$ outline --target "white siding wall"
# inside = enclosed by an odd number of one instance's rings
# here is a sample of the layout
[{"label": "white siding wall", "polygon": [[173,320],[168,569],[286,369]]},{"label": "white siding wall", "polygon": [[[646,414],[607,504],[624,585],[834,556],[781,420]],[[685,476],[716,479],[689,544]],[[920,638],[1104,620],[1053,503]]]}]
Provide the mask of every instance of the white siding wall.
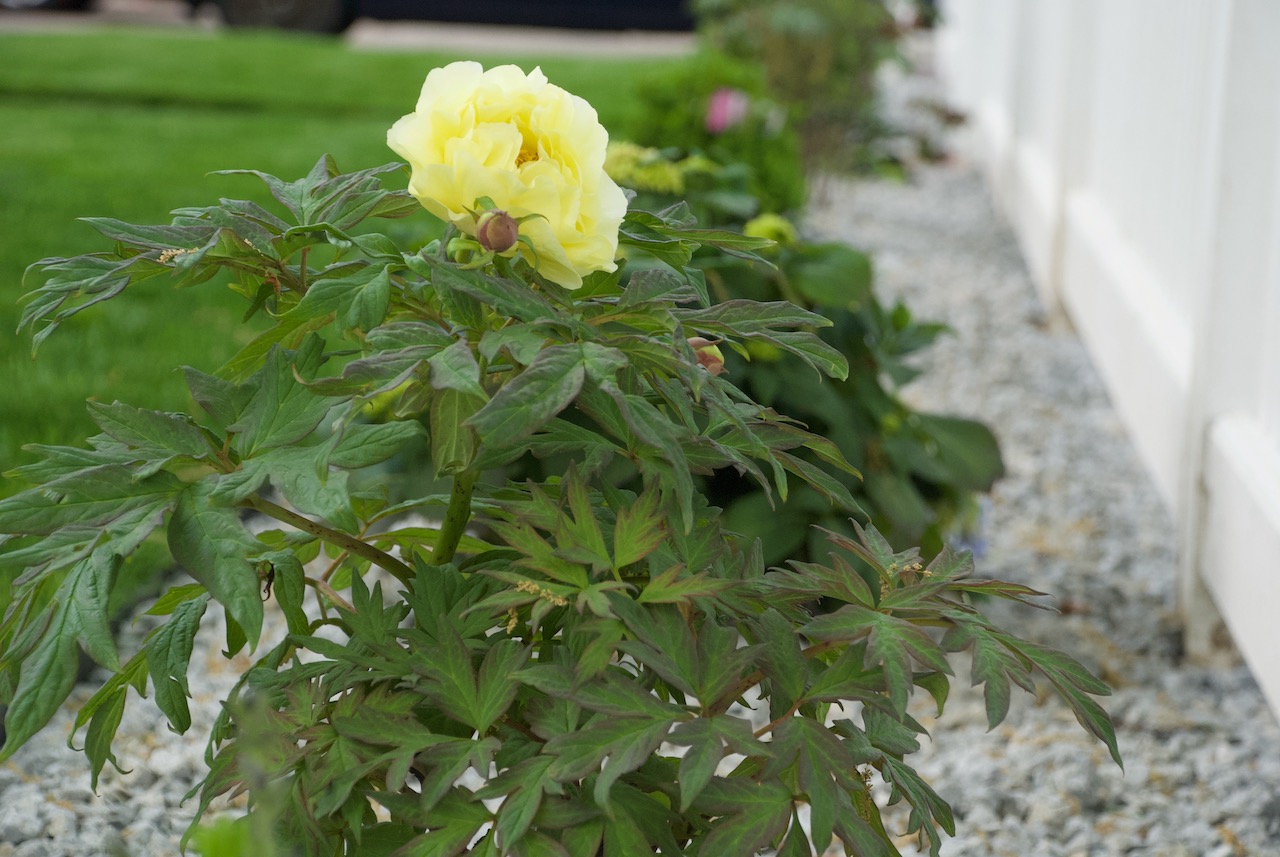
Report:
[{"label": "white siding wall", "polygon": [[1280,47],[1280,2],[1273,0],[952,0],[943,4],[944,27],[939,37],[940,64],[952,100],[973,119],[969,142],[1022,244],[1041,295],[1066,309],[1093,354],[1115,402],[1183,534],[1182,606],[1191,645],[1204,651],[1220,612],[1276,710],[1280,706],[1280,552]]}]

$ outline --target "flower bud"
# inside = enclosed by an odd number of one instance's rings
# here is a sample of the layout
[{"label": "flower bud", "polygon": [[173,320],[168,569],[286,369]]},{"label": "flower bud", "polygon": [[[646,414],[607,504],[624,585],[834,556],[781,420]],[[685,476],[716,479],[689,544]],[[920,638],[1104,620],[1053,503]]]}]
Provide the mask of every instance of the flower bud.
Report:
[{"label": "flower bud", "polygon": [[702,337],[691,337],[686,340],[694,351],[699,364],[711,375],[717,376],[723,373],[725,368],[723,355],[719,348],[709,340]]},{"label": "flower bud", "polygon": [[475,237],[483,248],[494,253],[504,253],[516,246],[519,236],[519,223],[504,210],[494,209],[483,213],[477,221]]}]

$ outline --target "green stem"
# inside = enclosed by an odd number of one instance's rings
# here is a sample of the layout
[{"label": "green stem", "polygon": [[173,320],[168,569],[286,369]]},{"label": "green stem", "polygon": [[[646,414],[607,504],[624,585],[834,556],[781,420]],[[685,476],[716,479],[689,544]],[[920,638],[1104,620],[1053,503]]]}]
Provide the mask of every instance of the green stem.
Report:
[{"label": "green stem", "polygon": [[432,556],[432,565],[441,565],[452,561],[466,526],[471,517],[471,498],[478,474],[471,470],[463,470],[455,475],[449,505]]},{"label": "green stem", "polygon": [[250,497],[239,504],[309,533],[323,540],[364,558],[388,572],[405,584],[411,583],[415,576],[413,570],[396,558],[358,539],[306,518],[276,504],[259,497]]}]

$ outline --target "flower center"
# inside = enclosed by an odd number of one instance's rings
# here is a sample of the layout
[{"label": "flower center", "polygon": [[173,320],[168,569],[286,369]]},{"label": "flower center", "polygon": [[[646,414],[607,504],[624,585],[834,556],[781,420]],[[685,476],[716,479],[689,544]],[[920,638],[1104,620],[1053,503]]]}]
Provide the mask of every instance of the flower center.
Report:
[{"label": "flower center", "polygon": [[529,162],[538,160],[539,158],[536,148],[527,147],[522,147],[516,159],[515,164],[517,168]]}]

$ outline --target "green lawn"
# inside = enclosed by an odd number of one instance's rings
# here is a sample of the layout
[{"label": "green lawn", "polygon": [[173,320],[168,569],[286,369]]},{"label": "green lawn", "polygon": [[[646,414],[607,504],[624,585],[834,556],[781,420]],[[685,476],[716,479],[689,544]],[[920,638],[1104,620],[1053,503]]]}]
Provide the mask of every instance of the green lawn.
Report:
[{"label": "green lawn", "polygon": [[[24,268],[38,259],[106,249],[106,241],[74,218],[103,215],[136,222],[167,222],[171,208],[210,203],[223,196],[263,198],[255,181],[244,177],[206,176],[210,170],[255,167],[290,179],[304,174],[322,153],[331,152],[344,170],[394,161],[384,142],[386,128],[412,106],[427,70],[461,55],[355,52],[332,40],[281,35],[110,30],[97,34],[0,34],[0,214],[0,346],[0,472],[26,460],[22,443],[80,443],[93,429],[83,406],[88,397],[170,410],[186,407],[186,393],[175,367],[183,363],[212,371],[253,334],[238,324],[243,305],[225,289],[209,284],[179,293],[148,282],[112,302],[79,315],[48,339],[33,362],[28,338],[15,336]],[[644,76],[680,60],[660,59],[611,60],[541,57],[473,57],[489,64],[540,65],[552,81],[590,101],[615,137],[626,137],[637,105],[630,92]],[[0,481],[0,496],[22,487]]]}]

